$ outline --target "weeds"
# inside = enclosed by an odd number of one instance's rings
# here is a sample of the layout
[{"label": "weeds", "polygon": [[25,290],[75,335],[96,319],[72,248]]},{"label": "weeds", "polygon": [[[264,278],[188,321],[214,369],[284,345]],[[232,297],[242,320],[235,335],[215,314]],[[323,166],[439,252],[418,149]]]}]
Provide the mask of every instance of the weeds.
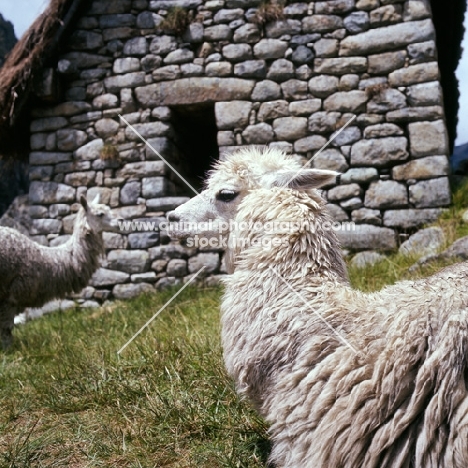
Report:
[{"label": "weeds", "polygon": [[101,160],[115,161],[119,161],[120,159],[118,150],[114,145],[107,143],[105,143],[101,149],[99,154]]},{"label": "weeds", "polygon": [[252,20],[255,24],[263,25],[269,22],[276,21],[284,19],[284,7],[283,3],[272,0],[266,0],[260,4]]},{"label": "weeds", "polygon": [[177,35],[182,35],[185,31],[191,22],[192,18],[191,13],[187,9],[180,7],[174,7],[169,9],[167,15],[164,20],[160,24],[160,28],[164,30],[173,32]]},{"label": "weeds", "polygon": [[95,467],[99,466],[138,467],[172,466],[177,467],[263,467],[269,450],[265,424],[257,417],[246,403],[239,400],[224,369],[219,338],[219,291],[215,289],[198,290],[187,288],[170,307],[118,357],[116,352],[152,315],[175,291],[169,291],[90,311],[76,310],[67,312],[61,327],[59,314],[53,314],[31,322],[15,330],[15,342],[12,351],[2,356],[0,368],[0,466]]}]

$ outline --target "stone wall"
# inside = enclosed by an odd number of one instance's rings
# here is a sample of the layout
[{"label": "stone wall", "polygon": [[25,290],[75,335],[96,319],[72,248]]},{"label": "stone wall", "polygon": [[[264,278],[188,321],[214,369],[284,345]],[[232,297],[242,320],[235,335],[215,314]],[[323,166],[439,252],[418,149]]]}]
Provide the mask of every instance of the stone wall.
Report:
[{"label": "stone wall", "polygon": [[[61,54],[50,70],[46,70],[38,94],[50,98],[57,78],[63,91],[57,105],[39,105],[32,110],[30,163],[32,236],[43,244],[58,245],[70,234],[79,196],[87,191],[89,199],[99,194],[122,218],[162,222],[165,213],[187,199],[187,188],[117,116],[121,113],[162,155],[189,177],[186,159],[196,156],[183,154],[174,126],[174,111],[212,104],[220,153],[251,144],[277,146],[306,160],[325,144],[332,134],[355,116],[355,120],[313,162],[314,167],[334,169],[343,173],[339,185],[325,191],[333,217],[340,221],[351,220],[358,224],[356,231],[342,235],[345,248],[394,250],[403,235],[435,219],[450,202],[448,175],[448,147],[430,8],[426,0],[335,0],[288,4],[283,8],[284,19],[262,23],[257,12],[259,0],[94,0],[78,21]],[[106,234],[107,260],[83,294],[88,298],[127,297],[142,291],[183,281],[205,264],[213,277],[222,272],[220,252],[198,252],[170,244],[161,246],[158,231]],[[191,23],[182,35],[160,28],[173,6],[181,6],[191,12]]]}]

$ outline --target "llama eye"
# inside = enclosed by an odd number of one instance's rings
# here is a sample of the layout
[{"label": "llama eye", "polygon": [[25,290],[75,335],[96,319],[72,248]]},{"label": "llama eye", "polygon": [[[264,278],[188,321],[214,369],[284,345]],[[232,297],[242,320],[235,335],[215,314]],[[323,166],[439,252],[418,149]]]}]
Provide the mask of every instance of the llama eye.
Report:
[{"label": "llama eye", "polygon": [[236,198],[237,197],[239,193],[232,190],[222,190],[216,195],[216,199],[219,201],[226,202],[230,202]]},{"label": "llama eye", "polygon": [[96,215],[99,217],[103,217],[104,215],[104,213],[100,213]]}]

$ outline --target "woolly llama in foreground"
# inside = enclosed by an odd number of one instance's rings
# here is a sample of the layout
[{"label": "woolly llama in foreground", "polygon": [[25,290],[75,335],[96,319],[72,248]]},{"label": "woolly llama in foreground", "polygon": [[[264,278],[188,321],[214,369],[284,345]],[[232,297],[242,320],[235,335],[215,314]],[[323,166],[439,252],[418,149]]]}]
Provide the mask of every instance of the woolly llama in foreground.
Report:
[{"label": "woolly llama in foreground", "polygon": [[[294,160],[270,151],[265,154],[253,149],[220,163],[209,179],[205,191],[169,215],[171,221],[204,222],[215,212],[220,219],[235,218],[237,229],[230,233],[231,244],[226,252],[231,275],[225,280],[226,290],[222,304],[222,339],[226,367],[241,394],[246,395],[269,424],[273,445],[270,461],[278,468],[370,468],[425,467],[466,468],[468,464],[468,289],[468,267],[465,262],[448,268],[424,280],[400,282],[377,293],[368,294],[353,290],[349,285],[335,232],[324,228],[329,218],[317,188],[334,180],[332,173],[310,169],[297,173]],[[294,223],[292,229],[270,227],[275,222]],[[175,228],[174,236],[184,238],[194,234]],[[316,231],[305,229],[306,225],[315,225]],[[250,159],[254,170],[248,178]]]},{"label": "woolly llama in foreground", "polygon": [[14,317],[20,313],[27,307],[41,307],[50,300],[63,298],[68,294],[79,291],[84,288],[99,265],[99,256],[103,251],[102,230],[117,230],[117,220],[113,215],[109,207],[98,203],[98,199],[88,204],[83,196],[80,201],[82,205],[75,220],[73,234],[67,242],[55,248],[41,246],[16,230],[0,226],[0,334],[2,346],[6,348],[11,345]]}]

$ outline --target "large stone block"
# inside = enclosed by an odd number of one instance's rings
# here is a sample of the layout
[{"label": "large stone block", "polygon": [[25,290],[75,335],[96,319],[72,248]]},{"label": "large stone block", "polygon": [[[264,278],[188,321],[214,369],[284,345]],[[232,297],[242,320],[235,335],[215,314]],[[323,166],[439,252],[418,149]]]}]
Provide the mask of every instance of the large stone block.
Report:
[{"label": "large stone block", "polygon": [[277,39],[261,39],[253,48],[254,55],[258,59],[274,59],[283,57],[288,47],[288,43]]},{"label": "large stone block", "polygon": [[261,122],[275,119],[279,117],[285,117],[289,116],[289,103],[284,100],[275,100],[277,101],[266,102],[261,104],[258,113],[258,120]]},{"label": "large stone block", "polygon": [[370,30],[353,36],[349,36],[342,40],[340,47],[340,55],[347,56],[365,55],[373,52],[377,52],[400,48],[409,44],[425,41],[433,40],[435,33],[433,24],[431,20],[427,19],[422,21],[407,22]]},{"label": "large stone block", "polygon": [[398,109],[406,107],[406,98],[404,94],[397,90],[392,88],[388,88],[383,90],[371,98],[367,105],[367,113],[372,114],[384,113]]},{"label": "large stone block", "polygon": [[372,182],[366,192],[365,199],[365,206],[369,208],[376,208],[380,209],[389,208],[396,208],[408,206],[408,193],[405,185],[391,180],[381,181]]},{"label": "large stone block", "polygon": [[372,181],[379,179],[379,175],[377,169],[373,168],[352,168],[348,170],[348,171],[341,175],[341,183],[346,184],[357,183],[362,184],[366,184]]},{"label": "large stone block", "polygon": [[140,61],[135,57],[125,57],[123,58],[119,58],[115,60],[113,68],[114,73],[120,74],[124,73],[128,73],[140,70]]},{"label": "large stone block", "polygon": [[73,188],[67,185],[54,182],[46,182],[34,181],[30,184],[29,191],[29,200],[31,204],[44,204],[65,203],[69,203],[75,201],[76,190]]},{"label": "large stone block", "polygon": [[437,207],[450,205],[451,199],[451,194],[448,176],[439,178],[421,181],[409,187],[409,197],[410,203],[414,205],[417,208]]},{"label": "large stone block", "polygon": [[266,76],[266,62],[263,60],[246,60],[248,61],[236,63],[234,66],[234,75],[244,78],[254,78],[261,79]]},{"label": "large stone block", "polygon": [[104,85],[108,92],[112,93],[120,91],[123,88],[131,88],[143,85],[145,82],[145,72],[132,72],[134,73],[129,73],[115,76],[111,76],[104,79]]},{"label": "large stone block", "polygon": [[52,219],[33,219],[31,225],[30,231],[30,235],[38,235],[59,234],[62,227],[62,222],[58,220]]},{"label": "large stone block", "polygon": [[67,119],[63,117],[51,117],[49,118],[45,118],[32,120],[30,126],[30,130],[32,133],[37,132],[43,132],[57,130],[66,126],[68,123]]},{"label": "large stone block", "polygon": [[408,162],[408,163],[396,166],[392,170],[392,175],[394,180],[423,179],[428,179],[436,177],[445,176],[449,174],[449,167],[448,158],[445,156],[430,156],[427,157]]},{"label": "large stone block", "polygon": [[144,198],[153,198],[168,195],[170,195],[172,190],[172,184],[167,178],[163,177],[144,177],[142,180],[142,194]]},{"label": "large stone block", "polygon": [[141,273],[147,270],[149,265],[149,255],[147,251],[143,250],[113,250],[108,255],[107,259],[109,268],[113,270],[117,270],[132,274],[135,273]]},{"label": "large stone block", "polygon": [[402,123],[419,121],[424,120],[433,120],[442,118],[444,115],[443,108],[440,106],[426,106],[422,107],[409,107],[391,111],[386,114],[386,120],[389,122]]},{"label": "large stone block", "polygon": [[437,62],[431,62],[422,64],[412,65],[395,71],[389,74],[389,84],[394,87],[414,85],[412,84],[434,81],[439,79],[439,68]]},{"label": "large stone block", "polygon": [[102,138],[107,138],[115,135],[119,128],[120,124],[116,120],[109,118],[104,118],[96,121],[95,125],[96,133]]},{"label": "large stone block", "polygon": [[128,163],[121,169],[116,172],[116,178],[140,177],[161,176],[167,173],[167,167],[163,161],[156,160],[158,161],[144,161],[140,162]]},{"label": "large stone block", "polygon": [[403,135],[403,130],[398,126],[394,124],[388,123],[383,123],[381,124],[377,124],[368,126],[364,130],[364,138],[368,139],[375,138],[380,138],[392,136],[398,136]]},{"label": "large stone block", "polygon": [[314,72],[322,74],[336,74],[340,75],[344,74],[365,72],[367,69],[367,59],[364,57],[344,57],[340,58],[322,58],[314,60]]},{"label": "large stone block", "polygon": [[265,26],[266,37],[273,38],[278,38],[284,35],[293,35],[301,33],[301,21],[292,19],[285,19],[287,20],[272,21],[267,23]]},{"label": "large stone block", "polygon": [[281,88],[284,98],[290,100],[299,100],[307,98],[307,83],[303,81],[295,79],[291,79],[281,83]]},{"label": "large stone block", "polygon": [[241,43],[254,44],[259,41],[261,36],[259,28],[256,24],[248,23],[236,29],[234,33],[233,39],[235,43]]},{"label": "large stone block", "polygon": [[433,208],[431,209],[417,209],[395,210],[388,210],[384,212],[383,222],[385,226],[403,229],[408,229],[418,227],[436,221],[443,211],[441,208]]},{"label": "large stone block", "polygon": [[152,54],[159,55],[165,55],[177,49],[177,43],[174,37],[166,35],[161,36],[156,36],[152,41],[150,45],[149,49]]},{"label": "large stone block", "polygon": [[373,74],[385,74],[393,71],[403,67],[404,66],[407,55],[405,51],[399,51],[395,52],[390,52],[374,55],[368,56],[368,73]]},{"label": "large stone block", "polygon": [[178,105],[216,102],[249,99],[256,81],[235,78],[194,77],[180,79],[175,81],[158,83],[136,88],[135,93],[137,99],[142,106],[147,107]]},{"label": "large stone block", "polygon": [[205,27],[204,32],[204,38],[205,40],[214,42],[219,41],[230,41],[232,37],[232,29],[228,25],[220,24],[212,26],[208,27]]},{"label": "large stone block", "polygon": [[308,116],[320,110],[321,106],[321,99],[309,99],[305,100],[300,100],[289,103],[289,110],[292,116]]},{"label": "large stone block", "polygon": [[200,253],[193,257],[189,258],[188,263],[188,269],[190,273],[197,273],[202,267],[206,267],[205,268],[202,274],[204,276],[211,273],[216,272],[219,268],[220,264],[219,253],[206,253]]},{"label": "large stone block", "polygon": [[364,109],[365,103],[367,102],[368,98],[367,94],[364,91],[355,90],[347,92],[338,92],[330,96],[324,100],[323,107],[325,111],[351,112],[354,113]]},{"label": "large stone block", "polygon": [[233,101],[229,102],[217,102],[215,105],[215,112],[217,127],[218,129],[222,130],[238,128],[243,128],[248,124],[250,112],[252,108],[252,103],[247,101]]},{"label": "large stone block", "polygon": [[273,125],[274,130],[278,140],[296,140],[305,136],[307,132],[307,118],[303,117],[281,117],[274,120]]},{"label": "large stone block", "polygon": [[315,151],[319,149],[326,144],[327,140],[323,137],[318,135],[307,136],[307,137],[296,140],[294,144],[294,151],[300,153],[306,153],[310,151]]},{"label": "large stone block", "polygon": [[95,287],[102,287],[111,286],[117,284],[124,283],[129,280],[130,275],[121,271],[111,270],[103,268],[99,268],[93,275],[90,281],[90,284]]},{"label": "large stone block", "polygon": [[336,130],[337,128],[338,121],[341,115],[339,112],[317,112],[308,118],[308,130],[313,133],[330,133]]},{"label": "large stone block", "polygon": [[439,227],[431,227],[421,230],[414,234],[399,247],[399,252],[406,256],[419,256],[439,253],[437,252],[442,249],[446,241],[443,230]]},{"label": "large stone block", "polygon": [[403,161],[407,159],[409,155],[407,151],[407,140],[403,137],[388,137],[388,138],[361,140],[354,144],[351,149],[351,166],[366,166],[383,167],[395,161]]},{"label": "large stone block", "polygon": [[143,233],[132,233],[128,235],[128,241],[131,249],[147,249],[156,246],[159,242],[159,232],[145,232]]},{"label": "large stone block", "polygon": [[[346,159],[341,152],[335,149],[327,149],[318,154],[312,161],[311,166],[318,169],[322,169],[333,170],[342,173],[346,171],[349,167],[347,163]],[[324,138],[324,144],[326,141]]]},{"label": "large stone block", "polygon": [[267,78],[278,82],[282,82],[295,77],[294,70],[294,66],[292,62],[288,60],[284,59],[277,59],[271,64],[267,74]]},{"label": "large stone block", "polygon": [[56,164],[64,162],[71,161],[72,159],[72,153],[45,152],[30,152],[29,163],[31,166],[36,165],[43,165]]},{"label": "large stone block", "polygon": [[410,123],[408,126],[411,153],[413,157],[420,157],[430,155],[441,155],[448,154],[448,141],[447,134],[444,122],[441,120],[433,122],[420,122]]},{"label": "large stone block", "polygon": [[339,29],[343,27],[343,21],[341,17],[334,15],[318,15],[306,16],[302,21],[302,28],[303,32],[308,33],[323,33],[333,31]]},{"label": "large stone block", "polygon": [[128,284],[117,284],[113,289],[113,295],[115,299],[130,299],[139,296],[140,294],[156,292],[153,286],[147,283],[130,283]]},{"label": "large stone block", "polygon": [[315,3],[315,12],[318,14],[326,14],[324,15],[333,14],[341,14],[346,13],[354,9],[355,4],[355,0],[329,0],[327,1],[320,1]]},{"label": "large stone block", "polygon": [[397,248],[395,230],[366,224],[359,224],[354,226],[354,230],[350,230],[342,229],[336,232],[343,247],[354,250],[367,250],[371,249],[378,250],[393,250]]},{"label": "large stone block", "polygon": [[136,204],[141,194],[141,182],[135,181],[130,181],[123,186],[120,191],[120,201],[122,205],[132,205]]},{"label": "large stone block", "polygon": [[154,137],[160,137],[169,136],[172,130],[170,124],[163,122],[148,122],[139,124],[137,123],[132,125],[133,128],[127,127],[125,129],[125,135],[127,139],[134,141],[141,141],[141,137],[148,139]]},{"label": "large stone block", "polygon": [[98,159],[100,156],[101,151],[104,145],[103,141],[101,138],[93,140],[75,151],[75,158],[82,161],[88,161]]},{"label": "large stone block", "polygon": [[326,198],[330,201],[340,201],[356,197],[358,197],[362,194],[362,190],[358,184],[352,183],[354,184],[340,185],[335,187],[329,190]]},{"label": "large stone block", "polygon": [[118,218],[125,219],[132,219],[140,217],[144,215],[146,211],[145,205],[131,205],[113,209],[112,211],[114,215]]},{"label": "large stone block", "polygon": [[257,83],[252,93],[252,100],[262,102],[266,101],[270,101],[281,98],[281,89],[280,85],[270,80],[265,80]]},{"label": "large stone block", "polygon": [[223,56],[227,59],[232,62],[238,62],[248,60],[253,57],[252,52],[252,47],[248,44],[241,43],[239,44],[229,44],[223,47],[222,52]]},{"label": "large stone block", "polygon": [[275,135],[271,126],[266,123],[258,123],[260,124],[252,125],[248,126],[242,133],[243,138],[247,144],[267,144],[274,140]]},{"label": "large stone block", "polygon": [[442,101],[442,90],[439,82],[431,82],[427,83],[423,83],[414,85],[407,88],[407,92],[408,102],[411,106],[424,106],[441,105]]}]

